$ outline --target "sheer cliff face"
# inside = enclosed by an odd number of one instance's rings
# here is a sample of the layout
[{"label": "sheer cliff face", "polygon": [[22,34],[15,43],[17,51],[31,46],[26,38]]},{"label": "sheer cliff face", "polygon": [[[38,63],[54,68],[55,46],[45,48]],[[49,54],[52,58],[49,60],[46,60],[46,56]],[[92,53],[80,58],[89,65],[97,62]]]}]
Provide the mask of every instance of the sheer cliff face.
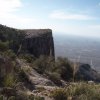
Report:
[{"label": "sheer cliff face", "polygon": [[27,51],[32,54],[36,57],[39,57],[41,55],[53,56],[54,58],[54,43],[52,35],[52,30],[48,29],[42,29],[38,30],[24,30],[26,34],[26,36],[23,42],[23,47],[26,48]]},{"label": "sheer cliff face", "polygon": [[15,53],[19,54],[20,53],[29,53],[35,56],[35,57],[39,57],[41,55],[53,56],[54,58],[54,44],[52,34],[52,30],[48,29],[34,29],[20,30],[12,28],[2,25],[0,25],[0,41],[3,42],[9,42],[9,49],[12,49]]}]

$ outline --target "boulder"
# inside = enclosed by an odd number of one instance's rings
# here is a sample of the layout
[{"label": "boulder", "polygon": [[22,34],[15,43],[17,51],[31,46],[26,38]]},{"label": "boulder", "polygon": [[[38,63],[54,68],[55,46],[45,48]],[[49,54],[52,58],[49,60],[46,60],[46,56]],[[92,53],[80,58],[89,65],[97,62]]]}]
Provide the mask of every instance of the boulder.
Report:
[{"label": "boulder", "polygon": [[97,70],[92,69],[90,65],[88,64],[80,64],[78,69],[76,73],[76,77],[79,79],[82,79],[88,81],[100,82],[100,76],[99,72],[95,71]]}]

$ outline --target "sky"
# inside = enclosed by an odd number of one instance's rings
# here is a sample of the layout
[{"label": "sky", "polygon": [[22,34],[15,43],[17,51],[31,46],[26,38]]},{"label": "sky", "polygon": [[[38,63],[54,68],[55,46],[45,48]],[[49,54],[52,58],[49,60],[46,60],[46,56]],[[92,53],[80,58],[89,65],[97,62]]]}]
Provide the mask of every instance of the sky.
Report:
[{"label": "sky", "polygon": [[6,25],[12,27],[20,29],[40,29],[49,28],[53,30],[53,33],[60,34],[68,34],[85,36],[100,37],[100,0],[0,0],[0,24]]}]

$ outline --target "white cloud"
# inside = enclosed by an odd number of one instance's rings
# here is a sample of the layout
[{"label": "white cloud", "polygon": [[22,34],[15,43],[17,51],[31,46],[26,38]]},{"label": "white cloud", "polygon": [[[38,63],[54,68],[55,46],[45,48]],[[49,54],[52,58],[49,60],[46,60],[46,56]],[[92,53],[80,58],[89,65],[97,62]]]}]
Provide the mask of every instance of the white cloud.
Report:
[{"label": "white cloud", "polygon": [[0,0],[0,13],[3,14],[11,12],[18,10],[18,7],[19,9],[22,5],[22,4],[21,0]]},{"label": "white cloud", "polygon": [[31,18],[26,15],[24,18],[22,15],[16,15],[16,11],[20,11],[20,9],[24,6],[22,2],[22,0],[0,0],[0,24],[9,25],[7,26],[19,28],[25,28],[23,27],[29,25],[29,23],[33,23],[33,22],[37,20],[35,19],[31,17]]},{"label": "white cloud", "polygon": [[11,27],[18,28],[28,28],[31,22],[32,23],[36,22],[36,19],[32,18],[19,16],[9,13],[9,14],[6,15],[6,14],[1,17],[0,15],[0,23]]},{"label": "white cloud", "polygon": [[87,15],[86,15],[82,14],[84,15],[80,14],[76,14],[72,13],[74,14],[70,13],[66,13],[62,11],[53,11],[55,12],[51,13],[49,17],[55,19],[68,20],[88,20],[93,19],[93,18]]}]

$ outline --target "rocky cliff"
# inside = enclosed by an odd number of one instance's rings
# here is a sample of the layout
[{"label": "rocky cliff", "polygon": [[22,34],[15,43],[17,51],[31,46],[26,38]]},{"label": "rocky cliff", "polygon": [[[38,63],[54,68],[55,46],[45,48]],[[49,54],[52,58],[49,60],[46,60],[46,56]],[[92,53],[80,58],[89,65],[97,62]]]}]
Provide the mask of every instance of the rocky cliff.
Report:
[{"label": "rocky cliff", "polygon": [[0,41],[4,43],[8,42],[9,46],[10,49],[14,50],[14,52],[18,53],[16,54],[23,53],[29,53],[35,56],[35,57],[39,57],[41,55],[54,56],[54,44],[53,40],[52,31],[51,29],[34,29],[20,30],[8,27],[1,25],[0,26]]},{"label": "rocky cliff", "polygon": [[24,31],[26,34],[25,38],[23,42],[23,47],[26,48],[27,51],[32,54],[36,57],[39,57],[41,55],[54,56],[54,44],[52,34],[52,30],[48,29],[38,29],[40,30],[33,29],[35,30],[31,29],[33,30],[24,30]]}]

